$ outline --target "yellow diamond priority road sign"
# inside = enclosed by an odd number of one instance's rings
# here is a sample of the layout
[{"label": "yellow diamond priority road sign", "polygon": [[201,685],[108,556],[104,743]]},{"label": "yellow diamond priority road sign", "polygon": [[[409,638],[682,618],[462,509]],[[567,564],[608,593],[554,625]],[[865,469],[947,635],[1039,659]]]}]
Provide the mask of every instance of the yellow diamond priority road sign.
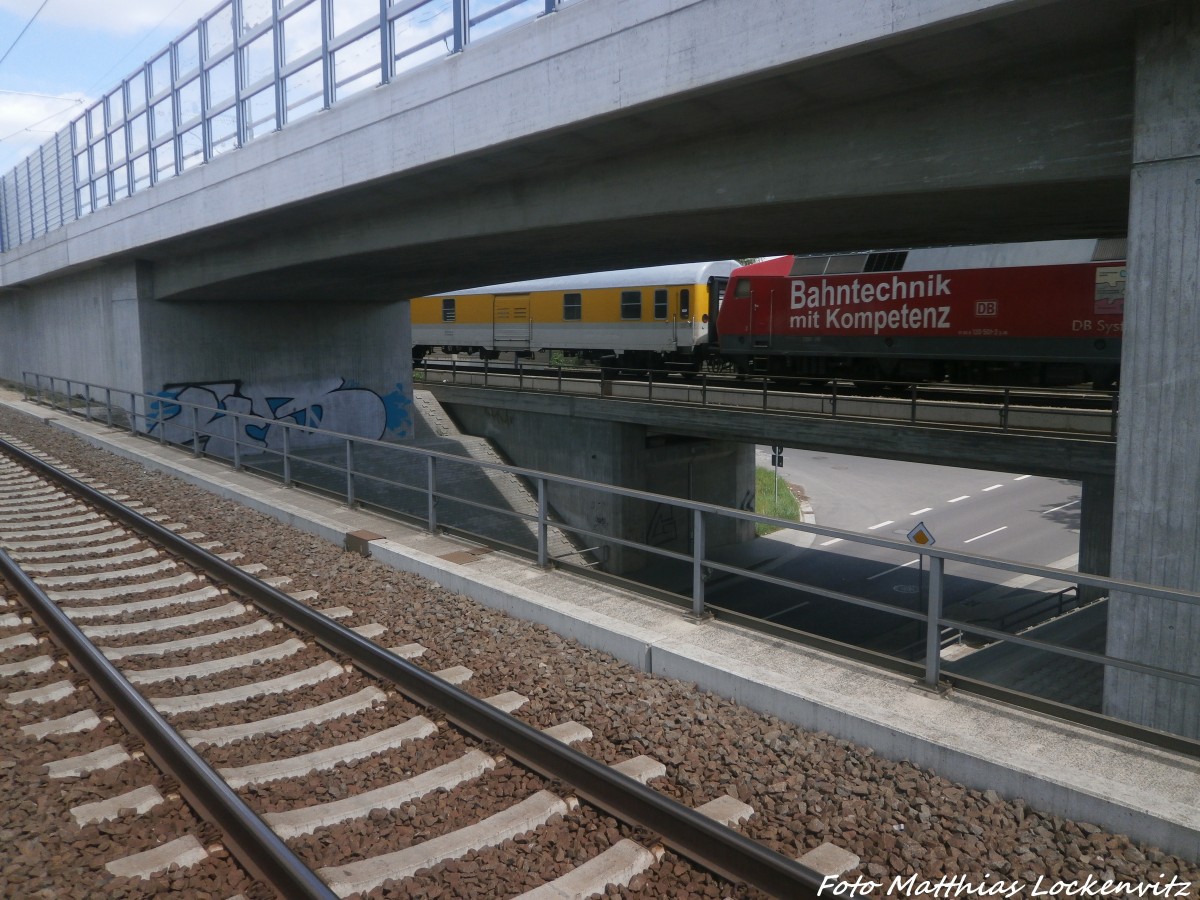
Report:
[{"label": "yellow diamond priority road sign", "polygon": [[934,537],[923,522],[919,522],[907,535],[909,542],[922,546],[931,546],[937,542]]}]

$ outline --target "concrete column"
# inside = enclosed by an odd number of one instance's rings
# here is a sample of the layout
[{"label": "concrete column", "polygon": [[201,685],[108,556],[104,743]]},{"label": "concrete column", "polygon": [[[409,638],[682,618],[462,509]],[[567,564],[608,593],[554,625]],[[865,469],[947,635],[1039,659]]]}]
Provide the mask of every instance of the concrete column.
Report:
[{"label": "concrete column", "polygon": [[[1112,476],[1090,475],[1082,478],[1082,486],[1078,568],[1080,572],[1105,576],[1110,575],[1113,524],[1114,480]],[[1080,592],[1081,600],[1095,599],[1106,593],[1097,588],[1083,587]]]},{"label": "concrete column", "polygon": [[[1114,510],[1113,575],[1127,580],[1200,591],[1200,370],[1200,8],[1191,0],[1174,0],[1144,10],[1138,23],[1134,153],[1129,230],[1129,261],[1121,383],[1121,412]],[[1112,599],[1108,629],[1108,654],[1200,675],[1200,608],[1119,594]],[[1105,684],[1105,713],[1192,738],[1200,737],[1200,689],[1159,678],[1108,668]]]}]

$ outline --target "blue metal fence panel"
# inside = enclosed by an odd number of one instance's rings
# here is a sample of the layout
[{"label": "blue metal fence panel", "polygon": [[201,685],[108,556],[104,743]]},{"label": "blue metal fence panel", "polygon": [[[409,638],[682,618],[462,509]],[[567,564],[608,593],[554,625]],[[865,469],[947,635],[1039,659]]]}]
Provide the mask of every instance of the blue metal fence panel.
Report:
[{"label": "blue metal fence panel", "polygon": [[0,252],[4,252],[220,155],[366,88],[390,82],[399,71],[463,50],[473,41],[552,12],[574,0],[226,0],[196,22],[0,180]]}]

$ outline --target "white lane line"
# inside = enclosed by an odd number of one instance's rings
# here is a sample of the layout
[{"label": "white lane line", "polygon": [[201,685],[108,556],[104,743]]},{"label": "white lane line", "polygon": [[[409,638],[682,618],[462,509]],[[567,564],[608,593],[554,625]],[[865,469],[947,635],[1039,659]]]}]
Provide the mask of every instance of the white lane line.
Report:
[{"label": "white lane line", "polygon": [[909,513],[908,515],[913,516],[920,515],[927,512],[932,511],[933,507],[927,507]]},{"label": "white lane line", "polygon": [[1023,475],[1014,477],[1013,481],[1019,481],[1027,479],[1033,476],[1029,475]]},{"label": "white lane line", "polygon": [[774,619],[810,605],[810,601],[804,601],[787,608],[762,617],[765,619]]},{"label": "white lane line", "polygon": [[963,544],[967,544],[994,534],[1007,529],[1008,526],[1002,526],[1000,527],[966,540]]},{"label": "white lane line", "polygon": [[876,530],[878,529],[894,523],[894,520],[888,520],[869,527],[868,530]]},{"label": "white lane line", "polygon": [[835,538],[821,543],[820,546],[830,546],[844,540],[839,538]]},{"label": "white lane line", "polygon": [[956,503],[969,498],[971,495],[962,495],[955,498],[951,499],[946,502],[950,503]]},{"label": "white lane line", "polygon": [[1053,508],[1042,513],[1042,515],[1046,515],[1053,512],[1058,511],[1067,507],[1075,504],[1080,501],[1077,499],[1069,502],[1058,507]]},{"label": "white lane line", "polygon": [[983,492],[988,492],[993,491],[1002,487],[1002,484],[995,484],[983,489]]},{"label": "white lane line", "polygon": [[916,565],[919,560],[915,559],[909,562],[892,567],[867,578],[868,581],[874,580],[895,571]]}]

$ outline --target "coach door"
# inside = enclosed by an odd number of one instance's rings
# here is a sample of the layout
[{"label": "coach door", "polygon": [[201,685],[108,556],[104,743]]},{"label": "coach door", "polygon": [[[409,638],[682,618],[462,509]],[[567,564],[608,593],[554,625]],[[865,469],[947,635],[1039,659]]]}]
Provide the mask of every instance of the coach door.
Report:
[{"label": "coach door", "polygon": [[771,346],[772,332],[772,308],[776,293],[775,279],[749,280],[741,280],[741,284],[752,283],[750,330],[753,349],[766,349]]},{"label": "coach door", "polygon": [[493,331],[493,345],[496,350],[526,350],[530,348],[532,321],[530,315],[530,298],[528,294],[498,295],[494,298]]}]

